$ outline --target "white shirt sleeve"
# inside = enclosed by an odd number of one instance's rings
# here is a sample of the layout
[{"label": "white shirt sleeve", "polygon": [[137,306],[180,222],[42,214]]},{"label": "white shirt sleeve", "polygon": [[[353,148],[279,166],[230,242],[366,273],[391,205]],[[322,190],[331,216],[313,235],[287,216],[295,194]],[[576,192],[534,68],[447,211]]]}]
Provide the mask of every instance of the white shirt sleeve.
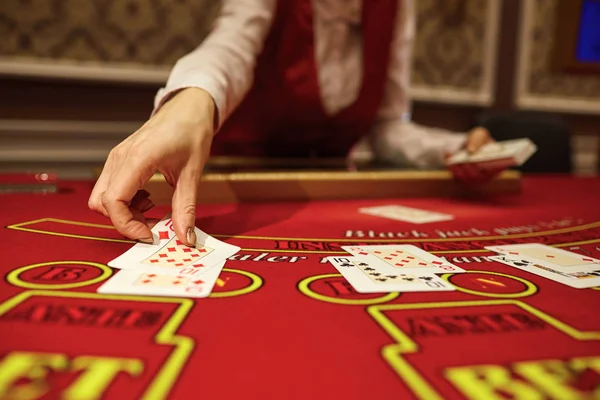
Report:
[{"label": "white shirt sleeve", "polygon": [[406,0],[402,2],[404,10],[400,7],[396,28],[396,34],[392,44],[392,49],[387,82],[383,101],[378,113],[378,118],[372,129],[369,142],[375,157],[379,160],[397,165],[409,166],[423,168],[432,168],[444,166],[444,153],[453,153],[460,149],[465,143],[467,134],[463,133],[456,133],[442,129],[426,127],[411,122],[411,102],[409,94],[410,76],[412,65],[412,48],[414,40],[416,19],[414,7],[414,0]]},{"label": "white shirt sleeve", "polygon": [[211,32],[195,50],[178,60],[171,72],[165,87],[160,89],[155,98],[153,115],[174,94],[181,89],[194,87],[203,89],[211,95],[214,101],[218,115],[218,129],[240,103],[253,85],[256,61],[263,48],[264,42],[270,30],[276,7],[276,0],[223,0],[220,13]]}]

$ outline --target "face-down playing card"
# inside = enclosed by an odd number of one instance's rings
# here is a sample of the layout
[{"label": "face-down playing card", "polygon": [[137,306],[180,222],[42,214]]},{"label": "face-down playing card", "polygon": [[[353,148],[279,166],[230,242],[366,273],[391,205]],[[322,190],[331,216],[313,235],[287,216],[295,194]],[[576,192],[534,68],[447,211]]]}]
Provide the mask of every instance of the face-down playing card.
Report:
[{"label": "face-down playing card", "polygon": [[443,221],[452,220],[453,216],[451,215],[408,207],[397,205],[387,205],[385,206],[381,206],[362,208],[358,209],[362,213],[380,217],[384,217],[390,219],[418,224]]},{"label": "face-down playing card", "polygon": [[533,262],[557,271],[568,273],[593,271],[600,269],[600,260],[590,257],[545,245],[536,243],[530,244],[521,244],[498,246],[487,246],[486,249],[505,255],[511,258],[519,258]]},{"label": "face-down playing card", "polygon": [[218,240],[195,228],[197,240],[195,246],[189,247],[183,244],[176,236],[172,228],[171,220],[167,219],[158,223],[152,230],[155,237],[155,244],[138,243],[120,256],[109,262],[108,265],[114,268],[127,269],[144,269],[150,266],[159,268],[178,269],[187,267],[202,268],[208,268],[227,259],[238,252],[240,248]]},{"label": "face-down playing card", "polygon": [[354,256],[368,263],[372,266],[380,268],[389,269],[394,272],[410,273],[414,271],[422,274],[441,273],[460,273],[466,271],[413,245],[375,245],[373,246],[343,246],[342,248]]},{"label": "face-down playing card", "polygon": [[432,274],[419,274],[391,273],[387,271],[383,271],[355,257],[327,257],[328,261],[338,270],[357,292],[362,293],[412,292],[429,291],[450,291],[455,290],[454,286],[442,279]]},{"label": "face-down playing card", "polygon": [[211,292],[225,263],[224,261],[199,274],[197,269],[189,268],[182,271],[169,271],[154,267],[149,267],[144,271],[132,269],[130,270],[120,270],[103,285],[98,289],[98,293],[107,294],[119,294],[142,295],[198,298],[207,297]]}]

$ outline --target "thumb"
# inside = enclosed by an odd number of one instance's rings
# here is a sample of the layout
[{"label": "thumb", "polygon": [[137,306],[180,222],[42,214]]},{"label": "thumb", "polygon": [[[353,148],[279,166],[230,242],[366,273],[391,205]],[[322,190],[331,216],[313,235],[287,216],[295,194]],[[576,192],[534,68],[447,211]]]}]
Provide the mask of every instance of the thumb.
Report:
[{"label": "thumb", "polygon": [[183,169],[176,183],[172,203],[172,219],[175,232],[178,238],[185,244],[193,247],[196,243],[195,224],[196,214],[196,202],[198,186],[200,180],[201,168],[196,168],[188,163]]},{"label": "thumb", "polygon": [[472,153],[478,150],[485,144],[489,142],[491,138],[487,130],[484,128],[479,127],[474,129],[469,136],[467,144],[467,152]]}]

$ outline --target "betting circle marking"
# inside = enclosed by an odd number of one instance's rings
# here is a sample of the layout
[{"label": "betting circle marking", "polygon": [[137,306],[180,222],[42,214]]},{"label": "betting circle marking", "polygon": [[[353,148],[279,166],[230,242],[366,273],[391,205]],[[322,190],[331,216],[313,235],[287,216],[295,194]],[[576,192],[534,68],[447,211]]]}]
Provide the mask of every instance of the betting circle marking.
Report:
[{"label": "betting circle marking", "polygon": [[314,282],[322,279],[343,277],[341,274],[324,274],[322,275],[318,275],[305,278],[298,283],[298,290],[305,295],[313,299],[335,304],[352,305],[371,305],[384,303],[392,300],[398,297],[401,294],[397,292],[388,293],[378,297],[363,299],[342,299],[324,295],[316,292],[310,289],[310,285]]},{"label": "betting circle marking", "polygon": [[235,269],[223,268],[222,272],[228,272],[242,275],[247,277],[251,280],[251,284],[247,287],[231,291],[217,292],[212,292],[209,296],[209,298],[218,298],[233,297],[248,294],[259,289],[263,283],[263,279],[259,275],[246,271]]},{"label": "betting circle marking", "polygon": [[[52,290],[59,289],[65,289],[76,288],[91,285],[103,281],[112,275],[112,269],[103,264],[85,261],[52,261],[24,266],[10,272],[6,277],[8,282],[15,286],[30,289],[48,289]],[[94,267],[101,270],[101,274],[95,278],[72,283],[56,284],[45,284],[28,282],[20,278],[21,274],[27,271],[38,268],[59,265],[82,265]]]},{"label": "betting circle marking", "polygon": [[[537,293],[538,289],[536,285],[525,279],[515,276],[496,272],[475,270],[469,270],[464,273],[458,274],[445,274],[441,276],[444,279],[454,286],[455,286],[458,291],[469,294],[486,297],[497,298],[518,298],[527,297]],[[452,282],[451,278],[460,275],[470,274],[468,273],[497,276],[510,279],[521,283],[526,287],[522,291],[514,293],[498,293],[479,291],[459,286]]]}]

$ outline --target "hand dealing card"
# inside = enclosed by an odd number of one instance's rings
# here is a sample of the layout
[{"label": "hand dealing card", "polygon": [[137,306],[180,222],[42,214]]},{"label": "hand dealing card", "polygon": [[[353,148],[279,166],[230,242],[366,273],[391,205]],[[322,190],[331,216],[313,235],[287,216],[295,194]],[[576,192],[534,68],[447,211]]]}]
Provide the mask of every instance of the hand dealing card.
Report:
[{"label": "hand dealing card", "polygon": [[155,240],[153,244],[138,243],[126,252],[108,263],[110,267],[122,269],[144,269],[148,267],[157,267],[174,270],[189,267],[208,269],[214,265],[225,260],[238,252],[240,248],[220,241],[195,228],[197,240],[195,247],[188,247],[176,238],[170,218],[159,222],[152,230]]},{"label": "hand dealing card", "polygon": [[600,267],[597,271],[585,272],[564,273],[533,262],[516,258],[512,258],[515,256],[502,255],[497,256],[491,256],[487,258],[537,275],[566,285],[575,288],[587,288],[600,286]]},{"label": "hand dealing card", "polygon": [[444,273],[458,273],[466,271],[413,245],[375,245],[373,246],[341,246],[345,251],[375,267],[386,269],[389,272],[400,273],[410,273],[415,272],[421,274]]},{"label": "hand dealing card", "polygon": [[214,286],[225,263],[225,260],[210,269],[198,274],[199,269],[188,268],[182,272],[176,271],[166,271],[162,269],[154,267],[150,267],[145,270],[120,270],[104,284],[98,288],[98,293],[107,294],[120,294],[199,298],[206,297],[210,294]]},{"label": "hand dealing card", "polygon": [[585,272],[594,271],[600,269],[600,260],[594,258],[541,244],[535,243],[531,244],[521,244],[498,246],[487,246],[486,249],[502,254],[506,255],[511,258],[518,258],[530,261],[560,272],[568,273]]},{"label": "hand dealing card", "polygon": [[450,291],[455,290],[454,286],[442,279],[432,274],[418,274],[390,273],[379,269],[355,257],[327,257],[328,261],[338,270],[357,292],[362,293],[412,292],[429,291]]},{"label": "hand dealing card", "polygon": [[537,146],[530,140],[525,137],[520,139],[516,139],[498,142],[489,143],[483,146],[477,151],[473,153],[462,150],[451,156],[447,161],[447,165],[452,165],[470,163],[479,163],[493,161],[506,160],[505,167],[512,166],[521,165],[531,157],[537,150]]},{"label": "hand dealing card", "polygon": [[385,206],[381,206],[361,208],[360,207],[359,212],[366,214],[417,224],[418,224],[452,220],[454,218],[452,215],[424,210],[397,205],[387,205]]}]

